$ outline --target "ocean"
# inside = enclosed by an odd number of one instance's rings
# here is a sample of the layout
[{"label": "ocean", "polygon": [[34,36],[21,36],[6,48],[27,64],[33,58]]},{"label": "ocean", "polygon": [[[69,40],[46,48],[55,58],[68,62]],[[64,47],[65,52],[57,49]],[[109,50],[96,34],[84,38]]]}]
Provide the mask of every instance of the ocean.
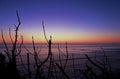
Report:
[{"label": "ocean", "polygon": [[[72,67],[73,69],[73,60],[74,62],[74,66],[75,64],[74,68],[77,69],[84,69],[86,67],[86,63],[90,64],[90,63],[85,55],[87,55],[93,60],[97,60],[99,62],[104,63],[106,61],[106,57],[107,57],[107,61],[111,67],[111,69],[116,70],[120,69],[120,44],[67,44],[67,48],[65,44],[53,44],[51,48],[52,55],[54,59],[54,63],[59,63],[59,65],[62,61],[63,66],[65,63],[67,58],[67,63],[66,68],[67,66],[66,72],[73,72]],[[29,61],[30,67],[32,72],[35,72],[35,62],[36,62],[34,57],[36,52],[38,56],[39,61],[42,62],[45,60],[48,55],[48,45],[46,44],[36,44],[35,47],[35,52],[34,49],[32,44],[24,44],[26,45],[22,45],[21,51],[20,55],[19,55],[15,58],[17,58],[17,65],[19,69],[25,73],[25,68],[27,69],[28,60],[27,59],[27,54],[29,54]],[[4,52],[6,50],[4,45],[0,44],[0,52],[6,55]],[[9,43],[8,47],[10,51],[12,48],[12,47]],[[17,45],[17,51],[19,51],[19,45]],[[48,65],[48,64],[50,60],[48,60],[46,65]],[[24,64],[24,68],[23,66]]]}]

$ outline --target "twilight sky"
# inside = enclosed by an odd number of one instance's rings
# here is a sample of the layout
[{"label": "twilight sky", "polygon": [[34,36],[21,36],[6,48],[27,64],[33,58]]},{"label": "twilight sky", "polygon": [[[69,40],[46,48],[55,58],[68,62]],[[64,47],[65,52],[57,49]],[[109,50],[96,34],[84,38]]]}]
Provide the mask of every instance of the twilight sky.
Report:
[{"label": "twilight sky", "polygon": [[[59,43],[68,41],[70,43],[120,43],[120,0],[0,0],[0,29],[3,29],[6,40],[7,41],[9,42],[8,36],[7,34],[9,30],[9,26],[14,32],[14,24],[17,24],[16,10],[18,10],[21,21],[21,25],[19,29],[19,34],[23,35],[24,37],[24,42],[31,42],[32,37],[33,35],[35,39],[36,40],[34,41],[39,43],[45,41],[43,34],[42,25],[42,20],[44,20],[46,30],[46,34],[49,40],[49,36],[52,35],[53,39],[53,42]],[[0,42],[2,42],[1,40],[1,36],[0,38]]]}]

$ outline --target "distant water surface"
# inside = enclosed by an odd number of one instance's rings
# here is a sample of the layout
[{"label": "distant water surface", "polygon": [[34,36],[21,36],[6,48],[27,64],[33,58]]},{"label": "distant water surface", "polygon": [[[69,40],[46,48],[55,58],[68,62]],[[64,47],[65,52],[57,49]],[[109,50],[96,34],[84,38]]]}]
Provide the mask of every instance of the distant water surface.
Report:
[{"label": "distant water surface", "polygon": [[[88,44],[81,45],[75,44],[77,45],[73,44],[69,44],[67,45],[67,49],[68,50],[66,50],[66,45],[62,44],[59,45],[55,44],[56,45],[52,45],[52,52],[56,60],[58,60],[59,54],[60,54],[62,59],[65,59],[64,53],[66,56],[66,51],[69,53],[69,59],[72,59],[72,53],[74,56],[74,58],[85,58],[85,54],[86,54],[91,57],[96,57],[94,56],[98,57],[103,56],[105,53],[108,57],[110,62],[110,64],[113,66],[111,67],[120,68],[120,44],[92,44],[86,45]],[[30,56],[31,62],[34,61],[34,58],[32,54],[34,54],[33,45],[31,44],[24,44],[26,45],[22,46],[21,53],[22,58],[24,61],[25,63],[25,60],[27,64],[27,59],[26,57],[27,53],[30,53]],[[38,54],[40,58],[44,60],[47,56],[48,52],[48,45],[38,44],[35,45],[36,51]],[[0,52],[2,52],[3,53],[5,49],[5,46],[1,44],[0,45]],[[10,51],[12,47],[12,46],[9,43],[8,47]],[[19,59],[18,57],[18,61],[20,61]],[[78,62],[80,62],[79,60]]]}]

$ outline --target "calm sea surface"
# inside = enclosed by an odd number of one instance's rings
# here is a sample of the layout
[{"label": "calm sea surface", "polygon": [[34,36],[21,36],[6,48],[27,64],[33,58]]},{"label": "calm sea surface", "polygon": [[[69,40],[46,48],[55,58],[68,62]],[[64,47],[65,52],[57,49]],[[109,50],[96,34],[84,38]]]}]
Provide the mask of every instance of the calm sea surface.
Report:
[{"label": "calm sea surface", "polygon": [[[76,45],[68,44],[66,48],[66,45],[62,44],[63,45],[59,44],[61,45],[52,45],[52,49],[51,50],[54,57],[55,62],[59,62],[60,58],[63,63],[64,63],[65,59],[66,61],[66,57],[67,53],[65,52],[68,52],[68,65],[70,69],[72,65],[71,65],[73,58],[74,58],[76,66],[76,68],[84,68],[85,66],[85,62],[88,62],[85,55],[86,54],[90,57],[94,59],[97,58],[98,61],[104,61],[105,59],[106,58],[102,58],[106,55],[112,68],[120,69],[120,44],[98,44],[82,45]],[[23,64],[27,64],[27,53],[29,53],[30,61],[31,64],[34,64],[35,63],[34,56],[34,52],[35,52],[37,52],[38,55],[40,60],[42,61],[47,57],[48,53],[48,45],[35,45],[35,51],[34,51],[33,47],[34,46],[29,44],[29,45],[25,44],[27,45],[22,46],[21,53],[21,58],[19,55],[17,58],[17,62],[19,66],[21,63],[21,59],[23,63]],[[4,55],[4,52],[5,48],[4,45],[0,44],[0,53],[1,51]],[[8,45],[9,50],[11,50],[11,45]],[[18,47],[19,49],[19,46]]]},{"label": "calm sea surface", "polygon": [[[118,67],[120,67],[120,44],[99,44],[83,45],[76,45],[68,44],[67,46],[67,50],[69,54],[69,57],[71,60],[72,56],[73,53],[74,57],[75,58],[83,58],[85,57],[85,53],[86,54],[91,57],[99,56],[103,56],[105,52],[105,54],[109,57],[109,59],[112,63],[112,65],[116,66],[118,63]],[[62,44],[63,45],[52,45],[52,49],[51,50],[53,54],[56,59],[56,61],[59,55],[59,52],[62,57],[60,58],[66,59],[64,58],[66,57],[61,55],[66,55],[66,45]],[[41,59],[43,59],[47,56],[48,52],[48,45],[37,45],[39,44],[35,45],[35,49],[36,47],[35,51],[37,52]],[[21,54],[25,60],[27,53],[30,53],[31,56],[31,58],[33,53],[34,55],[33,45],[29,45],[31,44],[22,46],[21,53]],[[4,45],[0,44],[0,52],[4,53],[5,48]],[[11,50],[12,46],[10,45],[8,45],[9,50]],[[32,58],[30,59],[32,60]]]}]

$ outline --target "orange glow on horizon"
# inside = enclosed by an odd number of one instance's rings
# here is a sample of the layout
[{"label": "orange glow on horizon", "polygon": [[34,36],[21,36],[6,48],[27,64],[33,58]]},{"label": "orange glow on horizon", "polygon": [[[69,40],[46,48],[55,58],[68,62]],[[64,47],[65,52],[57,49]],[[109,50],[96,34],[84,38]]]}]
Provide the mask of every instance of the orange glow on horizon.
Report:
[{"label": "orange glow on horizon", "polygon": [[[120,43],[120,37],[109,37],[111,36],[105,37],[76,37],[70,36],[72,37],[68,36],[70,37],[65,36],[67,37],[63,36],[65,37],[57,37],[59,36],[55,37],[56,36],[52,37],[52,42],[55,43],[65,43],[66,42],[76,44],[85,44],[89,43],[87,44],[98,43]],[[47,43],[44,37],[45,36],[37,37],[35,35],[34,40],[34,42],[37,43]],[[24,36],[23,37],[23,42],[26,43],[32,43],[32,36],[26,36],[28,35]],[[5,35],[4,38],[6,42],[7,43],[11,43],[11,41],[8,35]],[[18,41],[16,42],[21,43],[21,37],[18,37]],[[0,43],[4,42],[2,41],[2,37],[0,37]]]}]

